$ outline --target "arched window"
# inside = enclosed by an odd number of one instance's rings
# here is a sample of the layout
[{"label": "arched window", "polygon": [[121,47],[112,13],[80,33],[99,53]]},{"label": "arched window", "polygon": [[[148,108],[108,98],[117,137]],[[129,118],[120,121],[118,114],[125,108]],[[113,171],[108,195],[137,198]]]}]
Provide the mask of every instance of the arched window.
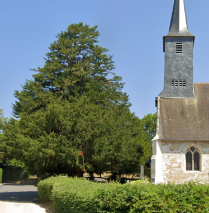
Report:
[{"label": "arched window", "polygon": [[200,155],[199,150],[195,147],[191,146],[187,151],[186,156],[186,170],[189,171],[199,171],[200,169]]}]

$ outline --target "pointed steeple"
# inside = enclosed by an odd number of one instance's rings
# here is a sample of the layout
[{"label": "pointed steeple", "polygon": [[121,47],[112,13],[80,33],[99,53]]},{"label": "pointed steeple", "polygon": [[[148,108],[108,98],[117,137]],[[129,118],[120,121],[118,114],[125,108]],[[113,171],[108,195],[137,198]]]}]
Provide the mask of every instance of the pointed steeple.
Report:
[{"label": "pointed steeple", "polygon": [[165,38],[172,37],[187,37],[191,38],[192,36],[194,43],[195,36],[191,35],[188,29],[186,13],[184,0],[174,0],[174,3],[172,17],[171,19],[169,33],[165,36],[164,37],[164,52],[165,50]]},{"label": "pointed steeple", "polygon": [[175,0],[173,10],[170,26],[169,34],[168,35],[187,35],[192,35],[189,32],[187,24],[187,21],[185,7],[184,0]]}]

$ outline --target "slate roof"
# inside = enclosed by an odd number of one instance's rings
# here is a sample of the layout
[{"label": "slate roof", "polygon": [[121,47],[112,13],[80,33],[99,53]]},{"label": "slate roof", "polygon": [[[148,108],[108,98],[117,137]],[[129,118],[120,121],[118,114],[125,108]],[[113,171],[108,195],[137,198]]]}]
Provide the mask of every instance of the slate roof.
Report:
[{"label": "slate roof", "polygon": [[195,98],[162,98],[158,97],[158,119],[156,139],[169,140],[180,140],[178,141],[184,140],[188,141],[203,140],[201,141],[209,140],[209,83],[202,83],[200,84],[194,84],[194,90]]}]

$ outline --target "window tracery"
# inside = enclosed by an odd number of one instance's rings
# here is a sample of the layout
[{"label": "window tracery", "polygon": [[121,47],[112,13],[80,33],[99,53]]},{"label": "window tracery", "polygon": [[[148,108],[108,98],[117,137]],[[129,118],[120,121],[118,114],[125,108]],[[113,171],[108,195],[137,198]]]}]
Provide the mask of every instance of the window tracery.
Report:
[{"label": "window tracery", "polygon": [[192,146],[187,150],[186,155],[186,170],[189,171],[200,171],[200,153],[198,149],[196,147]]}]

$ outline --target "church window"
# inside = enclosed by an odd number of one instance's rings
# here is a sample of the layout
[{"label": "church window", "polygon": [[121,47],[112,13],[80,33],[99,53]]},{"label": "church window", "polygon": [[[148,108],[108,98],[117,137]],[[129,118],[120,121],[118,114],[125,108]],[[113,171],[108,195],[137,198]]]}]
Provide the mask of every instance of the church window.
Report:
[{"label": "church window", "polygon": [[182,43],[176,43],[176,53],[182,53]]},{"label": "church window", "polygon": [[199,151],[196,147],[192,146],[187,150],[186,157],[186,170],[189,171],[199,171],[200,169],[200,155]]},{"label": "church window", "polygon": [[184,79],[172,79],[171,86],[174,87],[185,87],[186,85],[186,80]]}]

